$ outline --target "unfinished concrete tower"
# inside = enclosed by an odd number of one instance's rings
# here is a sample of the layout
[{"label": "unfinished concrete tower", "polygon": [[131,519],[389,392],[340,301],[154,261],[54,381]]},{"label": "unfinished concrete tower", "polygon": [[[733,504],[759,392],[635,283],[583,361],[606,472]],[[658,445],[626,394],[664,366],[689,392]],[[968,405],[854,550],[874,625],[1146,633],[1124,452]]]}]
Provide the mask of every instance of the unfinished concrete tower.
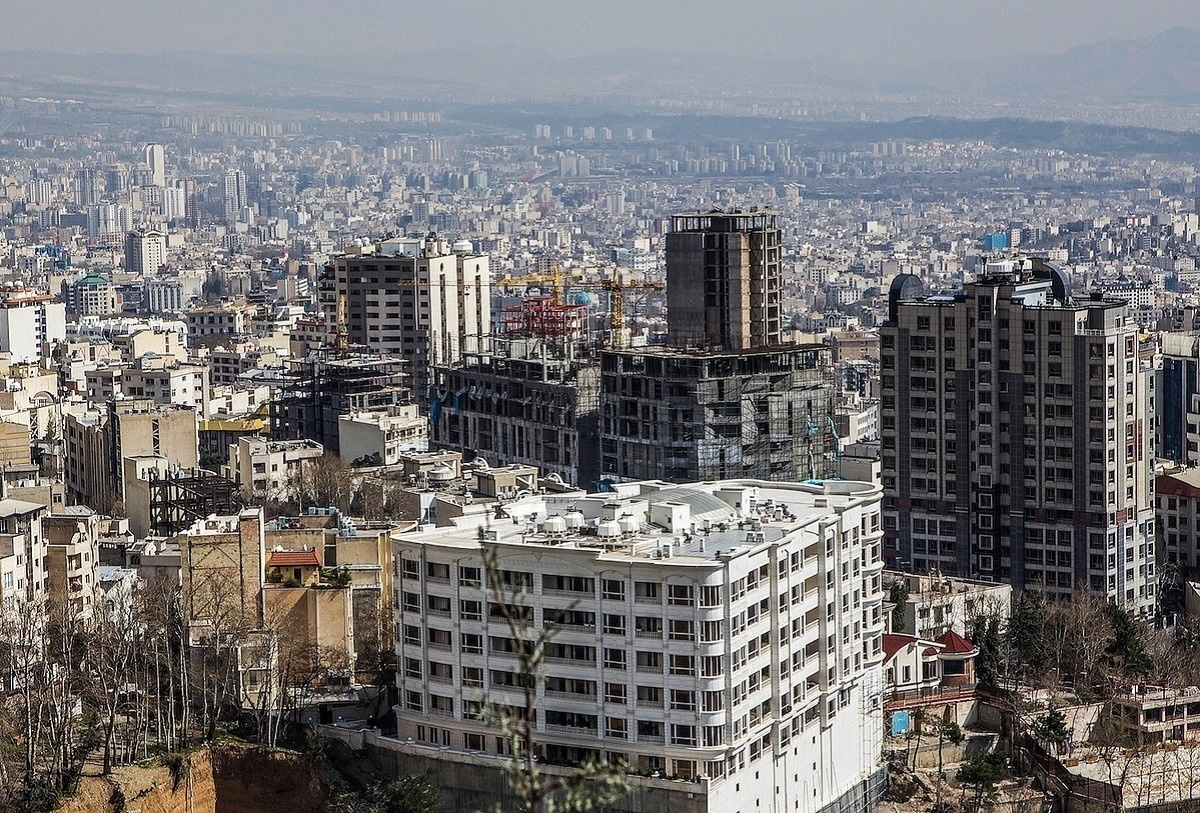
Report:
[{"label": "unfinished concrete tower", "polygon": [[781,233],[777,226],[777,213],[753,208],[745,212],[697,212],[674,215],[666,243],[668,339],[671,346],[735,351],[779,345],[782,340],[781,290]]}]

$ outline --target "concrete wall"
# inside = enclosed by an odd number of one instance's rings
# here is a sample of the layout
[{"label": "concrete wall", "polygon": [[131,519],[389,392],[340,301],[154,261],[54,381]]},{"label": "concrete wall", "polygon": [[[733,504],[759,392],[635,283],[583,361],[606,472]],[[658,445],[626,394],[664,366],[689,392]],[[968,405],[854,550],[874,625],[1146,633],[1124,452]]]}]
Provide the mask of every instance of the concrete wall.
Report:
[{"label": "concrete wall", "polygon": [[[383,737],[374,729],[353,731],[330,726],[319,726],[319,733],[342,740],[356,750],[366,749],[367,755],[388,777],[418,774],[431,770],[436,773],[442,793],[442,813],[473,813],[488,809],[516,810],[516,803],[509,792],[501,757],[458,752]],[[602,809],[607,813],[709,813],[707,782],[690,782],[635,776],[628,776],[632,786],[628,796]],[[543,764],[540,769],[548,775],[567,774],[572,769]]]}]

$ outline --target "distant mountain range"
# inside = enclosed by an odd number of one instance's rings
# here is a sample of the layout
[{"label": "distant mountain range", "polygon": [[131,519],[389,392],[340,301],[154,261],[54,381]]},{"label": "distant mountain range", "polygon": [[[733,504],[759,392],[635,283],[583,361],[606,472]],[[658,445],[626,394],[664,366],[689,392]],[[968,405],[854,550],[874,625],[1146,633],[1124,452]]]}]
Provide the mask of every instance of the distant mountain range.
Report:
[{"label": "distant mountain range", "polygon": [[1177,26],[1152,37],[1126,40],[1112,40],[1076,46],[1064,52],[1021,58],[1007,57],[999,43],[983,43],[979,58],[972,62],[935,62],[914,73],[911,78],[918,82],[949,91],[972,91],[1005,98],[1018,94],[1034,94],[1044,97],[1062,96],[1118,98],[1125,101],[1143,99],[1192,101],[1200,98],[1200,30]]},{"label": "distant mountain range", "polygon": [[448,59],[442,54],[408,51],[394,55],[322,53],[309,56],[225,55],[194,52],[172,52],[147,55],[107,54],[84,55],[26,51],[0,52],[0,93],[38,92],[110,94],[171,93],[218,99],[224,95],[267,99],[315,97],[343,104],[397,98],[471,101],[487,98],[643,97],[677,94],[722,96],[821,88],[852,99],[882,92],[908,93],[916,97],[963,93],[1002,101],[1019,97],[1093,99],[1126,102],[1140,100],[1188,102],[1200,101],[1200,30],[1176,27],[1149,38],[1105,41],[1031,57],[1008,57],[1001,43],[983,40],[975,60],[937,61],[903,72],[890,66],[806,60],[787,55],[759,54],[735,58],[697,53],[627,49],[592,55],[564,54],[547,45],[539,52],[498,49],[479,52],[468,50]]}]

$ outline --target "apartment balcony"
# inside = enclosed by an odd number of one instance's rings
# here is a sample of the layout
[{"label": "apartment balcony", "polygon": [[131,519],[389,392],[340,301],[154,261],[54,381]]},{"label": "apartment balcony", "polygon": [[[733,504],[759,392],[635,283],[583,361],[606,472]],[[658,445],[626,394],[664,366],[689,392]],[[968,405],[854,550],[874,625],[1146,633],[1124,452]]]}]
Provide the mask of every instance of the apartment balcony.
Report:
[{"label": "apartment balcony", "polygon": [[591,737],[595,737],[597,733],[596,727],[580,727],[556,724],[545,724],[545,730],[547,731]]},{"label": "apartment balcony", "polygon": [[598,701],[596,693],[587,694],[545,689],[544,696],[549,699],[564,700],[568,701],[594,704]]},{"label": "apartment balcony", "polygon": [[597,631],[596,625],[584,625],[568,624],[553,622],[547,622],[544,626],[551,627],[557,632],[580,633],[594,635]]},{"label": "apartment balcony", "polygon": [[563,590],[542,588],[540,595],[547,596],[559,597],[577,600],[591,600],[595,598],[595,592]]}]

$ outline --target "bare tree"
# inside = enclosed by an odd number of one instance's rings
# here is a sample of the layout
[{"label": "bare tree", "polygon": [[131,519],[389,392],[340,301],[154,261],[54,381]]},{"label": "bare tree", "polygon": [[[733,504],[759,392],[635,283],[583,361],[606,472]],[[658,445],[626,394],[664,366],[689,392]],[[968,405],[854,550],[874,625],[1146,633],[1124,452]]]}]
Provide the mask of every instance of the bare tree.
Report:
[{"label": "bare tree", "polygon": [[511,757],[504,766],[520,813],[586,813],[621,798],[628,792],[628,785],[620,766],[593,759],[584,760],[573,772],[561,775],[548,775],[540,766],[536,738],[537,690],[543,679],[542,669],[546,649],[555,635],[554,626],[534,626],[532,609],[527,599],[530,585],[509,577],[501,568],[497,547],[483,542],[481,533],[481,552],[490,598],[508,628],[517,664],[517,674],[523,704],[517,708],[501,703],[486,703],[485,718],[498,728],[508,743]]},{"label": "bare tree", "polygon": [[117,723],[120,716],[132,712],[129,699],[139,687],[130,680],[134,673],[136,640],[131,596],[123,595],[114,608],[97,613],[92,618],[87,631],[89,644],[87,651],[93,681],[88,700],[100,715],[104,738],[102,768],[104,775],[110,773],[113,765]]},{"label": "bare tree", "polygon": [[344,512],[348,510],[353,496],[353,482],[349,471],[339,456],[327,451],[322,457],[305,462],[295,485],[302,506],[335,507]]}]

